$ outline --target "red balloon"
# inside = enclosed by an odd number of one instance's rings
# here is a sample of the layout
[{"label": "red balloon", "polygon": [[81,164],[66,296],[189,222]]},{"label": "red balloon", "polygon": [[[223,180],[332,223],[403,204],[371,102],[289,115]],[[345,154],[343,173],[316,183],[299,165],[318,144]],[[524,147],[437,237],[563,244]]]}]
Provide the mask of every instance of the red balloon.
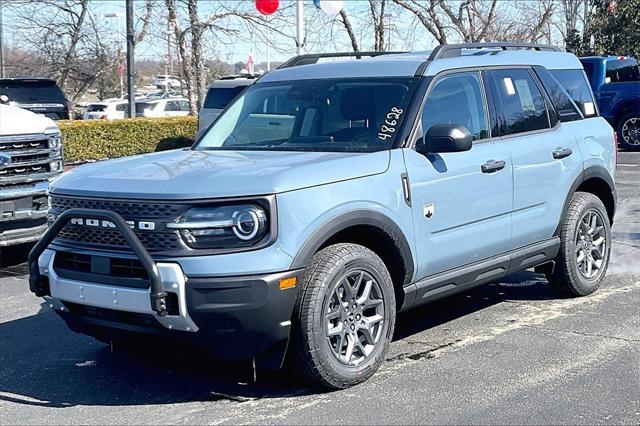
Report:
[{"label": "red balloon", "polygon": [[256,8],[261,14],[266,15],[270,15],[274,13],[278,9],[279,5],[279,0],[256,0],[255,3]]}]

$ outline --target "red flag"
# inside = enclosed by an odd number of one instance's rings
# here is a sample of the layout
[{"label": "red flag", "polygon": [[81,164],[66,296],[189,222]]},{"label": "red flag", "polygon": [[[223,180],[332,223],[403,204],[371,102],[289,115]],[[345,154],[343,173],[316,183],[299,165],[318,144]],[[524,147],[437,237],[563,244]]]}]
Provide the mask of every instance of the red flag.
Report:
[{"label": "red flag", "polygon": [[246,66],[247,72],[250,74],[254,74],[254,64],[253,59],[251,54],[250,54],[247,61]]}]

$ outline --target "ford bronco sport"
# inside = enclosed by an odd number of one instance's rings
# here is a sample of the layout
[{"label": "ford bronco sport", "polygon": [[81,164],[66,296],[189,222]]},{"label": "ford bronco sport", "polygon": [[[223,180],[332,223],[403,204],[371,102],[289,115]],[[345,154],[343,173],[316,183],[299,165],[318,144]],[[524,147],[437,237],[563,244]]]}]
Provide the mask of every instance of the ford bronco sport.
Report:
[{"label": "ford bronco sport", "polygon": [[115,343],[140,334],[199,343],[220,358],[254,359],[257,366],[280,367],[286,357],[300,372],[322,386],[341,389],[368,379],[383,362],[393,334],[396,312],[536,266],[559,292],[577,297],[597,290],[609,262],[615,202],[614,174],[616,151],[612,127],[599,115],[592,98],[583,110],[553,75],[560,70],[574,70],[575,84],[588,86],[578,58],[547,46],[502,43],[441,46],[429,53],[389,54],[357,54],[361,59],[314,63],[331,54],[297,57],[258,79],[233,101],[191,148],[124,158],[78,167],[58,178],[51,187],[51,228],[30,254],[30,289],[46,300],[73,330]]}]

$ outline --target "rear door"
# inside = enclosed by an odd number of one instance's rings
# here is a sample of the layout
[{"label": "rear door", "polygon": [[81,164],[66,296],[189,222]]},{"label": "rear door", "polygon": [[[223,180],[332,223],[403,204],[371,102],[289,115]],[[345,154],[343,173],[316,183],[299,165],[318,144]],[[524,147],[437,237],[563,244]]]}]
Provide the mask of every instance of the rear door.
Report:
[{"label": "rear door", "polygon": [[557,228],[566,197],[574,181],[582,170],[582,158],[577,144],[575,131],[566,126],[562,126],[540,82],[530,67],[488,71],[500,118],[500,138],[509,143],[513,165],[513,226],[509,249],[514,249],[551,238]]},{"label": "rear door", "polygon": [[465,126],[475,137],[470,151],[422,155],[411,149],[405,149],[404,153],[411,193],[411,203],[418,259],[417,274],[419,278],[492,257],[506,251],[511,237],[512,183],[512,169],[508,143],[497,139],[490,139],[488,106],[480,72],[472,71],[449,74],[438,77],[432,82],[421,116],[421,136],[434,124],[456,124]]}]

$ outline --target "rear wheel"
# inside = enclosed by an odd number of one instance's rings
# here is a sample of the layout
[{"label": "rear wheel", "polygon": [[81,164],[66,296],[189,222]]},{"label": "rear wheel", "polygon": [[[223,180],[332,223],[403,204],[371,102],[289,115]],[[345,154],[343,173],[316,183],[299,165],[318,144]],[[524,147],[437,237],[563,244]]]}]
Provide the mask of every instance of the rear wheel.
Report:
[{"label": "rear wheel", "polygon": [[316,254],[307,268],[298,296],[294,317],[294,331],[292,337],[293,361],[304,376],[320,386],[336,389],[346,388],[367,380],[378,368],[383,361],[392,337],[395,321],[395,297],[392,281],[385,265],[375,253],[365,247],[353,244],[336,244],[322,250]]},{"label": "rear wheel", "polygon": [[627,114],[620,119],[618,123],[617,129],[618,139],[623,149],[636,151],[640,149],[640,114],[637,112]]},{"label": "rear wheel", "polygon": [[566,212],[560,235],[561,245],[554,270],[548,277],[550,285],[558,292],[564,295],[575,296],[583,296],[593,293],[599,286],[607,270],[611,247],[611,234],[610,225],[606,209],[601,200],[592,193],[576,192],[573,196]]}]

